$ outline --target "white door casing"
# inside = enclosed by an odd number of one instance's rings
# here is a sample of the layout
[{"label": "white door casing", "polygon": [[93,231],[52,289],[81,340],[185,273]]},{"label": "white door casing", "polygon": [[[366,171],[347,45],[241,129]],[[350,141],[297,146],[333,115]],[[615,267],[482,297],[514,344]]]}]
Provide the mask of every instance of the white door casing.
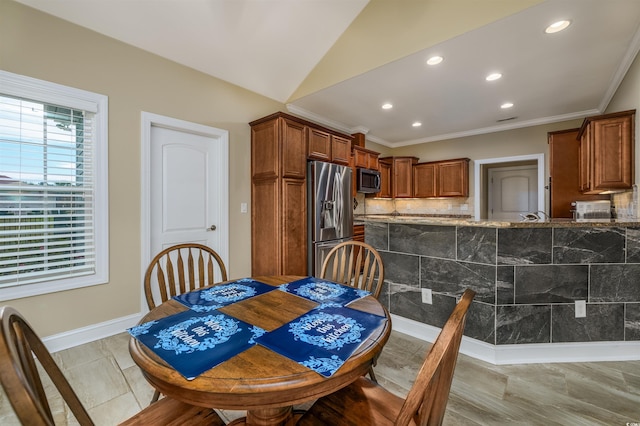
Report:
[{"label": "white door casing", "polygon": [[[143,294],[142,281],[148,263],[157,252],[172,245],[187,242],[197,242],[208,246],[218,252],[228,267],[228,260],[228,131],[198,124],[143,112],[142,117],[142,194],[141,221],[142,235],[141,272],[141,290]],[[142,311],[146,311],[146,304],[142,296]]]},{"label": "white door casing", "polygon": [[496,164],[535,160],[537,163],[537,204],[540,210],[544,210],[545,202],[544,182],[545,174],[545,165],[544,154],[534,154],[528,155],[474,160],[474,218],[477,220],[483,219],[481,212],[481,205],[483,197],[488,197],[481,189],[482,178],[481,173],[484,166]]},{"label": "white door casing", "polygon": [[488,220],[499,220],[518,221],[522,218],[521,214],[538,211],[537,196],[537,174],[536,165],[524,166],[493,168],[488,170]]}]

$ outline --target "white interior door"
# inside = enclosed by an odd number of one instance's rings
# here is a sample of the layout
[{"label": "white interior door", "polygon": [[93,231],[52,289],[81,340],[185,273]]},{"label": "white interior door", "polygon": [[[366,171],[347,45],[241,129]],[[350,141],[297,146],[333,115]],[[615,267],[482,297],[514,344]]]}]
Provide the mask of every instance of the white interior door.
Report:
[{"label": "white interior door", "polygon": [[488,169],[488,218],[491,220],[501,220],[518,221],[522,219],[521,214],[538,211],[538,179],[536,166],[521,166],[517,167],[509,167]]},{"label": "white interior door", "polygon": [[142,275],[152,257],[164,248],[180,243],[195,242],[209,246],[218,252],[228,268],[228,132],[223,130],[147,113],[143,113],[143,236]]}]

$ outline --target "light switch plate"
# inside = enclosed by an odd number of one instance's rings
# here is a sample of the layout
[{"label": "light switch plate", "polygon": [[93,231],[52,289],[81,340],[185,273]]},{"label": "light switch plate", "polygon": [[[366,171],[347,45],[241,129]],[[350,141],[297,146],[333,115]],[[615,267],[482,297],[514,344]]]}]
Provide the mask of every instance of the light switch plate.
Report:
[{"label": "light switch plate", "polygon": [[586,301],[584,300],[579,300],[575,301],[575,317],[577,318],[581,318],[586,317]]},{"label": "light switch plate", "polygon": [[242,213],[247,213],[248,209],[248,207],[247,203],[243,202],[242,204],[241,202],[240,211]]},{"label": "light switch plate", "polygon": [[421,290],[422,292],[422,303],[431,304],[432,304],[432,293],[431,289],[422,288]]}]

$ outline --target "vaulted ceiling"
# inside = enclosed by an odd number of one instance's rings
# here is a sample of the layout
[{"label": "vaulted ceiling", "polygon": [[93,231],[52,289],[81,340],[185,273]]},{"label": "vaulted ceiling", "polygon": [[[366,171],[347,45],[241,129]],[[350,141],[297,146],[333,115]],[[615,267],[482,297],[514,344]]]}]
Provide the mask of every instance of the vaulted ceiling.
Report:
[{"label": "vaulted ceiling", "polygon": [[[17,0],[22,3],[242,87],[286,104],[289,111],[345,132],[364,132],[368,139],[388,146],[400,146],[584,117],[603,112],[640,48],[640,0],[210,0]],[[562,18],[572,24],[562,32],[545,35],[544,28]],[[436,54],[445,59],[438,65],[428,66],[425,61]],[[490,73],[501,73],[503,78],[489,82],[484,79]],[[393,104],[393,108],[382,110],[383,103]],[[505,103],[512,103],[513,107],[501,109]]]}]

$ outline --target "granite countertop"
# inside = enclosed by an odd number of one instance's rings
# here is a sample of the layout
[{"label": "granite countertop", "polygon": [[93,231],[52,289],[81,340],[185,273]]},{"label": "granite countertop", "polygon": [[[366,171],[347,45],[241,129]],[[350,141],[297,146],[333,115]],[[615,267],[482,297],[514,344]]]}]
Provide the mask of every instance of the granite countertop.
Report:
[{"label": "granite countertop", "polygon": [[440,216],[418,215],[409,215],[374,214],[370,215],[357,215],[353,221],[368,222],[400,223],[451,226],[467,226],[490,227],[502,228],[507,227],[517,228],[562,227],[601,227],[624,226],[640,226],[640,219],[590,219],[586,220],[560,219],[555,219],[536,221],[501,221],[481,219],[477,220],[469,216]]}]

